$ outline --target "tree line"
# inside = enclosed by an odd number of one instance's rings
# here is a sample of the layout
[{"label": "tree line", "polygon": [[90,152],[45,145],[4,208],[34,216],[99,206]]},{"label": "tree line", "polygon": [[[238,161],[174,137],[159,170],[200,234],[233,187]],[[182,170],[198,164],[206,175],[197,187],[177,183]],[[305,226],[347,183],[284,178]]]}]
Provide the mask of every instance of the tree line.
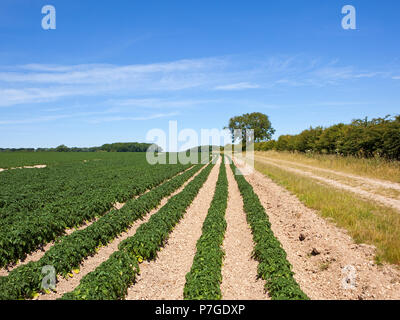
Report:
[{"label": "tree line", "polygon": [[[133,142],[129,143],[119,143],[105,144],[99,147],[68,147],[65,145],[61,145],[55,148],[0,148],[0,152],[22,152],[20,151],[29,152],[145,152],[153,144]],[[157,152],[162,152],[162,147],[157,147]]]},{"label": "tree line", "polygon": [[272,140],[261,142],[255,144],[255,150],[261,151],[272,150],[283,151],[312,152],[324,154],[334,154],[347,156],[349,155],[361,157],[381,157],[389,159],[400,160],[400,115],[394,116],[388,115],[382,118],[376,118],[369,120],[367,118],[354,120],[349,124],[340,123],[324,128],[320,126],[314,128],[312,127],[296,135],[282,135],[276,140]]}]

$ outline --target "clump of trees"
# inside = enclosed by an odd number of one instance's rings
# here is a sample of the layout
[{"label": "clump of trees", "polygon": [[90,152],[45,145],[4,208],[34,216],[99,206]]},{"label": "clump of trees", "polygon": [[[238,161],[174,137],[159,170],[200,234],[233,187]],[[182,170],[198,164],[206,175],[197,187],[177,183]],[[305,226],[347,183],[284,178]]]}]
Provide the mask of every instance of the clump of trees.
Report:
[{"label": "clump of trees", "polygon": [[[38,149],[30,148],[23,148],[17,149],[13,148],[7,149],[0,149],[0,152],[20,151],[39,152],[146,152],[147,150],[153,144],[144,143],[133,142],[129,143],[119,143],[105,144],[99,147],[90,147],[86,148],[72,147],[68,147],[65,145],[61,145],[55,148],[36,148]],[[158,146],[154,150],[158,152],[162,152],[162,148]]]},{"label": "clump of trees", "polygon": [[[224,127],[224,129],[228,129],[231,133],[232,139],[232,144],[239,142],[246,143],[250,143],[266,141],[270,140],[275,132],[275,130],[272,126],[267,115],[260,112],[254,112],[252,113],[246,113],[240,116],[236,116],[229,119],[229,123],[227,127]],[[247,130],[253,130],[254,136],[251,136]],[[239,137],[235,136],[235,131],[241,132]],[[246,148],[243,144],[242,147],[244,149]]]},{"label": "clump of trees", "polygon": [[310,128],[296,135],[282,135],[276,140],[258,143],[255,146],[255,150],[263,151],[270,150],[285,151],[312,152],[326,154],[351,155],[362,157],[383,157],[389,159],[400,160],[400,115],[394,116],[388,115],[382,118],[375,118],[371,120],[367,118],[354,120],[349,124],[340,123],[326,128],[320,127]]},{"label": "clump of trees", "polygon": [[250,129],[254,130],[254,141],[247,141],[250,142],[259,142],[266,141],[270,140],[275,132],[267,115],[257,112],[252,113],[248,113],[230,118],[228,126],[223,129],[230,129],[232,137],[232,141],[234,144],[234,130],[241,130],[241,140],[244,141],[249,140],[249,137],[246,137],[246,130]]},{"label": "clump of trees", "polygon": [[[152,144],[144,143],[139,143],[135,142],[133,143],[119,143],[105,144],[100,147],[99,147],[95,149],[99,149],[95,151],[117,152],[146,152],[147,150]],[[162,151],[160,147],[156,147],[158,148],[158,153]]]},{"label": "clump of trees", "polygon": [[0,152],[33,152],[36,150],[33,148],[0,148]]}]

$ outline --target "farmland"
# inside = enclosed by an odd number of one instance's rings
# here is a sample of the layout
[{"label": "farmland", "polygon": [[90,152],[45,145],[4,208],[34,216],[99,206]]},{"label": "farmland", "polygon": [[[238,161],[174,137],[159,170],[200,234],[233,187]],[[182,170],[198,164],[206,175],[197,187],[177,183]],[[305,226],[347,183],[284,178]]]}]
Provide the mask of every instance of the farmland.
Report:
[{"label": "farmland", "polygon": [[[386,298],[399,298],[399,274],[395,251],[387,249],[389,241],[377,246],[381,263],[376,261],[377,254],[374,248],[356,243],[342,228],[348,229],[350,225],[342,224],[336,225],[320,217],[318,212],[299,202],[298,198],[271,180],[282,183],[283,175],[256,163],[257,172],[241,176],[242,162],[221,153],[207,163],[191,164],[148,164],[144,153],[61,153],[43,152],[39,153],[16,153],[17,157],[11,157],[9,153],[0,154],[0,162],[4,168],[43,164],[47,167],[6,170],[0,173],[0,300],[24,299],[45,300],[114,300],[167,299],[208,300],[232,299],[283,300]],[[357,269],[357,282],[363,284],[350,291],[342,287],[341,266],[346,264],[354,264]],[[49,270],[54,273],[55,282],[49,281]],[[395,215],[387,213],[391,220]]]}]

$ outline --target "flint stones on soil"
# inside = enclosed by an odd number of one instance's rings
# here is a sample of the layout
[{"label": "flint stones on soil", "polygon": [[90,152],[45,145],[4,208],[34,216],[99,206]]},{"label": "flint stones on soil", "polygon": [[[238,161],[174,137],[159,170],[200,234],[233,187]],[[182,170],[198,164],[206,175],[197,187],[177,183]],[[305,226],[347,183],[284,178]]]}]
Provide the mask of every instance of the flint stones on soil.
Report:
[{"label": "flint stones on soil", "polygon": [[311,252],[311,253],[312,256],[316,256],[320,254],[321,252],[321,250],[317,248],[313,248]]}]

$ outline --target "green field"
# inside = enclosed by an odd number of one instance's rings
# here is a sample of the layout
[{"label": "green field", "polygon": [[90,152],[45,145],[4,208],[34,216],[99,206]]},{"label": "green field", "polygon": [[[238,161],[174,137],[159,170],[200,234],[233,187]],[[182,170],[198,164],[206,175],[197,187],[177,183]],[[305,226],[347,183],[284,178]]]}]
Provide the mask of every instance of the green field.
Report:
[{"label": "green field", "polygon": [[145,153],[103,153],[79,154],[65,153],[61,154],[49,153],[42,153],[34,154],[35,158],[31,158],[31,153],[20,154],[21,160],[20,164],[25,165],[31,161],[37,160],[41,163],[49,163],[48,167],[41,169],[31,169],[9,170],[0,172],[0,266],[4,266],[17,261],[40,246],[61,236],[66,229],[79,226],[86,221],[102,215],[112,208],[114,203],[123,202],[152,188],[175,175],[182,170],[187,169],[189,165],[149,165],[146,160]]},{"label": "green field", "polygon": [[[0,300],[33,299],[41,297],[52,299],[59,298],[67,300],[111,300],[126,299],[129,289],[134,285],[143,262],[156,263],[160,251],[167,247],[170,235],[185,217],[186,212],[210,176],[215,178],[216,187],[205,218],[191,266],[184,277],[185,285],[182,289],[182,298],[190,300],[223,299],[221,288],[225,254],[223,246],[226,228],[225,211],[229,202],[228,191],[232,186],[227,181],[227,167],[223,164],[216,168],[215,162],[192,164],[149,164],[145,153],[65,152],[10,153],[4,152],[0,154],[1,166],[10,168],[30,165],[47,164],[44,168],[10,169],[0,172],[0,279]],[[322,193],[314,194],[315,186],[302,179],[263,167],[256,163],[256,168],[298,195],[305,204],[320,211],[324,217],[346,217],[345,223],[339,224],[350,230],[354,239],[359,242],[376,244],[379,250],[378,259],[398,264],[398,238],[395,233],[398,228],[398,217],[391,214],[383,214],[376,208],[356,200],[344,193],[330,201],[326,196],[334,194],[331,190],[322,189]],[[272,230],[267,211],[245,176],[235,175],[235,182],[238,186],[243,203],[242,209],[253,237],[252,257],[259,265],[253,276],[262,280],[264,290],[271,299],[297,300],[309,298],[309,293],[303,290],[295,278],[285,250]],[[57,293],[57,287],[49,289],[42,286],[47,274],[42,271],[50,265],[54,269],[55,275],[67,281],[84,270],[82,277],[69,291]],[[88,271],[85,261],[99,254],[99,249],[113,247],[92,270]],[[122,235],[133,228],[134,224],[138,224],[134,232],[121,239]],[[317,206],[314,198],[325,203],[325,207]],[[230,170],[236,172],[236,165],[231,163]],[[360,229],[350,229],[357,222]],[[210,174],[218,169],[218,176]],[[370,230],[367,234],[357,231]],[[42,254],[35,256],[42,249]]]}]

